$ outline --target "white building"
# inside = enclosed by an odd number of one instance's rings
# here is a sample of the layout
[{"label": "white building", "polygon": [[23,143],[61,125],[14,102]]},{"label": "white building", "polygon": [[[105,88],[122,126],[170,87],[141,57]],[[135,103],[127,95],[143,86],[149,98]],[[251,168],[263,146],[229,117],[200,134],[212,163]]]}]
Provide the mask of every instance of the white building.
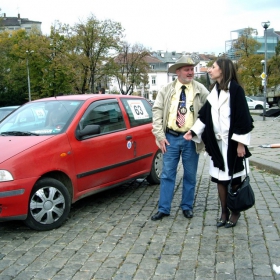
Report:
[{"label": "white building", "polygon": [[[149,78],[149,82],[144,88],[144,85],[136,86],[133,91],[133,92],[152,100],[154,100],[158,92],[162,87],[176,79],[176,74],[168,73],[168,68],[172,65],[183,55],[189,53],[183,52],[170,52],[159,51],[155,52],[151,52],[151,56],[144,57],[146,61],[150,66],[150,71],[148,74]],[[200,63],[195,66],[195,77],[198,78],[202,75],[205,75],[207,69],[206,66],[209,61],[214,58],[214,54],[199,54],[200,59]],[[118,85],[116,79],[112,79],[109,89],[109,92],[114,91],[119,91]]]},{"label": "white building", "polygon": [[21,29],[25,29],[28,32],[32,30],[30,29],[34,29],[36,28],[41,34],[41,23],[43,22],[36,21],[32,21],[27,18],[21,18],[19,13],[17,17],[7,17],[5,12],[0,17],[0,31],[12,31]]}]

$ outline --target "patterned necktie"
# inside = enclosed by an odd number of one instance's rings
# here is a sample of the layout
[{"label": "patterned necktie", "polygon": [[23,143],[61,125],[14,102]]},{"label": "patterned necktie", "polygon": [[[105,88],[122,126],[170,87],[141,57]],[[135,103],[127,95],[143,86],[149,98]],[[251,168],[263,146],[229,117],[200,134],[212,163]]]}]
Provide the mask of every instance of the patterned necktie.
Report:
[{"label": "patterned necktie", "polygon": [[186,86],[183,85],[181,88],[182,90],[180,97],[180,99],[178,107],[176,123],[179,128],[181,128],[185,123],[185,117],[186,111],[184,113],[184,110],[186,110],[186,95],[185,92]]}]

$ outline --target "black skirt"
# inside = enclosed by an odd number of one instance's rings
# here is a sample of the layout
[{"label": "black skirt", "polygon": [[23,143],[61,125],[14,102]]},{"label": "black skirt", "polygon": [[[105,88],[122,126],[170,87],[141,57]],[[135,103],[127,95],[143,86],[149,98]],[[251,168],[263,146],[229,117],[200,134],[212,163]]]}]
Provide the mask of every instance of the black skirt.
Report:
[{"label": "black skirt", "polygon": [[[222,181],[219,180],[213,177],[211,177],[211,181],[218,184],[221,184],[227,187],[230,182],[230,180]],[[239,177],[233,178],[232,182],[232,186],[238,185],[242,182],[242,178],[241,176]]]}]

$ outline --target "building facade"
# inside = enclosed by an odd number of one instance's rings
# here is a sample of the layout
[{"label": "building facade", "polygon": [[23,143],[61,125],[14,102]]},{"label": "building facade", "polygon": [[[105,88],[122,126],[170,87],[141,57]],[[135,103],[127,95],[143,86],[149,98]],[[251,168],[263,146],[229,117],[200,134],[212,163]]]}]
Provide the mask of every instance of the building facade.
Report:
[{"label": "building facade", "polygon": [[[149,78],[148,84],[135,86],[132,93],[143,96],[150,100],[154,100],[157,94],[162,87],[176,79],[176,74],[170,73],[168,71],[169,67],[175,63],[181,56],[189,53],[183,52],[178,52],[174,51],[170,52],[166,51],[155,51],[150,53],[150,55],[145,58],[146,62],[150,65],[150,70],[148,74]],[[195,78],[199,78],[207,73],[207,63],[215,58],[215,54],[198,54],[200,58],[200,62],[194,68]],[[119,92],[118,84],[116,79],[112,78],[110,82],[108,92]]]},{"label": "building facade", "polygon": [[21,18],[19,13],[17,17],[7,17],[5,13],[0,16],[0,32],[3,31],[13,31],[21,29],[25,29],[28,33],[29,32],[33,29],[35,29],[39,31],[41,34],[41,26],[42,22],[36,21],[32,21],[27,18]]},{"label": "building facade", "polygon": [[[235,53],[236,51],[234,47],[234,45],[240,36],[242,36],[247,28],[231,31],[230,38],[232,39],[225,41],[225,52],[230,59],[234,60],[238,60],[238,58]],[[280,31],[276,31],[272,28],[268,29],[267,30],[267,58],[269,59],[273,56],[275,55],[275,48],[277,45],[280,39]],[[264,54],[265,52],[265,32],[263,36],[258,36],[257,33],[256,29],[253,29],[253,32],[251,36],[254,39],[258,42],[261,43],[261,47],[256,51],[256,54]]]}]

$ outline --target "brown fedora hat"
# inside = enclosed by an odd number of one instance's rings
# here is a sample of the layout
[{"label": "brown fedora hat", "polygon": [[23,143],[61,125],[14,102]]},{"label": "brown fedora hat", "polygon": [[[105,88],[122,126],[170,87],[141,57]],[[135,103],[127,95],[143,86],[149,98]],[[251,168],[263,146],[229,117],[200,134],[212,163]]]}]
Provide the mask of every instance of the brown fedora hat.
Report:
[{"label": "brown fedora hat", "polygon": [[176,75],[176,70],[184,66],[194,66],[198,64],[200,60],[198,55],[196,54],[192,54],[194,55],[184,55],[179,58],[173,65],[169,67],[168,72],[171,73],[175,73]]}]

